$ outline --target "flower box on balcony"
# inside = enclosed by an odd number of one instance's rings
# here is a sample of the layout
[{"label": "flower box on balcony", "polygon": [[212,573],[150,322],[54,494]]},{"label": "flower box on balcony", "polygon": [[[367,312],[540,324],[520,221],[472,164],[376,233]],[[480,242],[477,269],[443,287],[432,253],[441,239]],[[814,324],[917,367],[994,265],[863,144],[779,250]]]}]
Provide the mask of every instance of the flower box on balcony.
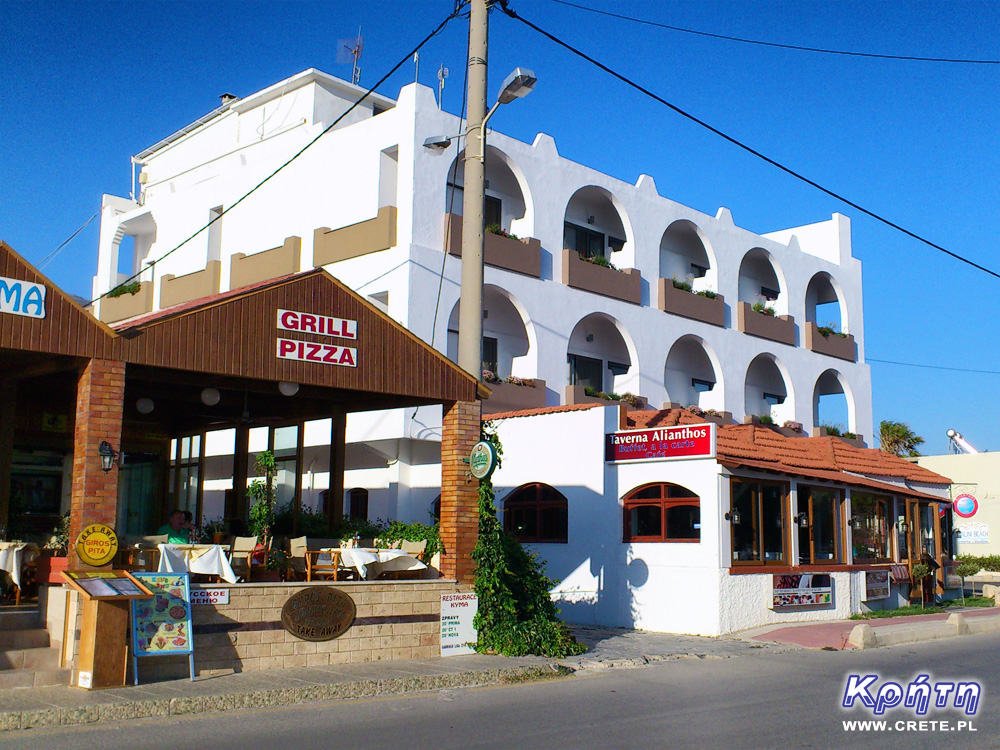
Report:
[{"label": "flower box on balcony", "polygon": [[139,291],[134,294],[126,293],[115,296],[107,296],[102,299],[100,305],[100,321],[110,323],[134,317],[152,311],[153,301],[153,282],[143,281],[139,286]]},{"label": "flower box on balcony", "polygon": [[482,402],[482,410],[484,414],[493,414],[497,413],[542,408],[546,406],[546,390],[545,381],[540,379],[529,380],[525,379],[526,386],[507,382],[490,382],[485,384],[492,391],[490,397]]},{"label": "flower box on balcony", "polygon": [[830,435],[826,427],[815,427],[812,432],[813,437],[835,437],[844,442],[857,448],[867,448],[863,435],[856,435],[856,437],[845,437],[842,435]]},{"label": "flower box on balcony", "polygon": [[[534,238],[518,239],[490,232],[484,232],[484,260],[485,264],[537,278],[541,277],[541,248],[540,241]],[[446,218],[446,234],[450,254],[461,258],[463,216],[447,213]]]},{"label": "flower box on balcony", "polygon": [[842,335],[833,332],[828,336],[823,336],[815,322],[809,322],[805,329],[805,346],[808,350],[853,362],[857,361],[855,340],[852,334]]},{"label": "flower box on balcony", "polygon": [[723,295],[717,295],[713,298],[704,296],[675,287],[672,279],[660,278],[658,282],[659,310],[721,327],[725,326],[725,305]]},{"label": "flower box on balcony", "polygon": [[741,332],[754,336],[793,346],[795,346],[796,335],[794,317],[785,315],[779,316],[773,316],[754,311],[750,303],[741,301],[738,306],[738,327]]},{"label": "flower box on balcony", "polygon": [[586,395],[585,386],[578,384],[566,386],[565,393],[565,405],[596,403],[607,405],[620,404],[624,404],[629,411],[639,411],[648,410],[648,398],[640,396],[634,397],[640,401],[638,405],[623,401]]},{"label": "flower box on balcony", "polygon": [[686,407],[680,404],[673,402],[664,402],[663,407],[664,410],[677,409],[684,409],[690,411],[693,415],[707,423],[713,423],[719,426],[726,426],[736,424],[731,412],[725,411],[719,412],[717,410],[714,414],[710,414],[701,409],[695,410],[690,407]]},{"label": "flower box on balcony", "polygon": [[632,268],[619,271],[583,260],[576,251],[564,249],[562,256],[562,283],[568,286],[635,304],[641,304],[641,275],[639,270]]}]

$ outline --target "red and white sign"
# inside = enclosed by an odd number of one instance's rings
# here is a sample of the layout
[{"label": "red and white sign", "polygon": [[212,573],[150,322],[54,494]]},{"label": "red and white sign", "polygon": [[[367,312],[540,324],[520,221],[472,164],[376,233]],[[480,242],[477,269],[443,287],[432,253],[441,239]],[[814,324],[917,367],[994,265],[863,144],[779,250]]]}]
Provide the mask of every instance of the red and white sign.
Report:
[{"label": "red and white sign", "polygon": [[641,461],[698,457],[714,457],[716,453],[716,426],[712,424],[668,427],[651,430],[638,430],[618,432],[606,435],[606,462],[628,461]]},{"label": "red and white sign", "polygon": [[290,310],[277,309],[277,328],[284,330],[318,334],[327,336],[351,339],[357,339],[357,321]]},{"label": "red and white sign", "polygon": [[357,367],[357,349],[352,348],[314,342],[286,339],[278,337],[277,342],[277,358],[353,367]]}]

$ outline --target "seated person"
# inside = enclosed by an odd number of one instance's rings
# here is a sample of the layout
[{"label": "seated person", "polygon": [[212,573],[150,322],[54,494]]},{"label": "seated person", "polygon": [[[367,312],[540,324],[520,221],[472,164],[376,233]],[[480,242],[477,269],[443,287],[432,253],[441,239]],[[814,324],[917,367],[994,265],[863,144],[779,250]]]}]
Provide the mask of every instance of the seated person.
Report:
[{"label": "seated person", "polygon": [[193,528],[193,524],[185,521],[185,512],[176,508],[168,515],[168,523],[161,526],[157,532],[157,535],[165,535],[168,537],[167,542],[171,544],[186,544],[190,543],[190,532]]}]

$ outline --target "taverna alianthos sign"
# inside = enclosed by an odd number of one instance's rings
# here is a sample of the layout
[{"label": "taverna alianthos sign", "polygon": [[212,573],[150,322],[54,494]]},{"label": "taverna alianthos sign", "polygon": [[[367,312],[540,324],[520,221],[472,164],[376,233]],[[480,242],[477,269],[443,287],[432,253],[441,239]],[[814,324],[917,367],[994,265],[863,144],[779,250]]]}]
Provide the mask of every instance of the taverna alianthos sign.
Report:
[{"label": "taverna alianthos sign", "polygon": [[43,285],[21,280],[0,277],[0,313],[17,315],[35,318],[44,318],[46,289]]}]

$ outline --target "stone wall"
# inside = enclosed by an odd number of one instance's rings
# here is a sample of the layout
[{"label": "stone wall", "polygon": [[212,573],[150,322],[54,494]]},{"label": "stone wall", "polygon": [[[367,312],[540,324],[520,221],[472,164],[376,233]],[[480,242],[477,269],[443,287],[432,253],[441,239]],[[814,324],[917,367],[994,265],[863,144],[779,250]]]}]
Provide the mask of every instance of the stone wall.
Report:
[{"label": "stone wall", "polygon": [[[470,586],[448,581],[349,581],[314,583],[271,583],[203,586],[196,584],[191,589],[230,590],[229,604],[197,604],[193,606],[195,667],[198,674],[271,669],[431,657],[440,656],[440,602],[442,594],[471,590]],[[334,586],[352,597],[357,609],[355,622],[343,635],[330,641],[314,642],[302,640],[283,629],[280,620],[282,607],[290,596],[308,586]],[[140,660],[141,681],[188,675],[187,657],[155,657]]]}]

